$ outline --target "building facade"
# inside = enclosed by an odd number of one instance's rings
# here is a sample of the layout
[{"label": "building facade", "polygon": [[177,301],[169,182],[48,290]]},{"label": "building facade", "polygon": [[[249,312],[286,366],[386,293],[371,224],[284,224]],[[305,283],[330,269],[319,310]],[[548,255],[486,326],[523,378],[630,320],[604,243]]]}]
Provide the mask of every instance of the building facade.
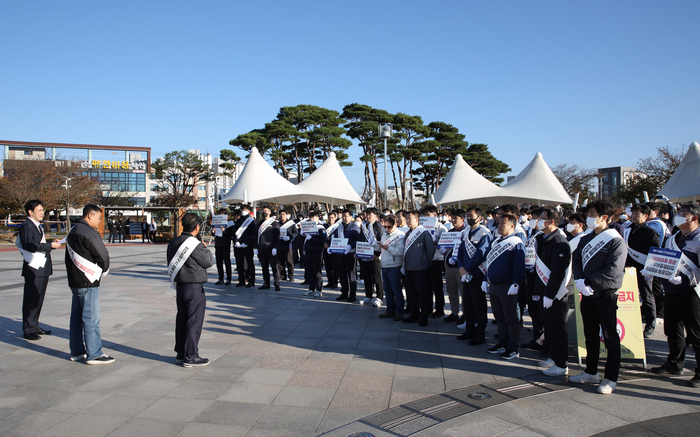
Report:
[{"label": "building facade", "polygon": [[611,167],[609,168],[602,168],[598,169],[599,177],[598,183],[599,195],[602,199],[607,199],[617,194],[620,188],[632,179],[643,175],[641,173],[636,171],[634,167]]}]

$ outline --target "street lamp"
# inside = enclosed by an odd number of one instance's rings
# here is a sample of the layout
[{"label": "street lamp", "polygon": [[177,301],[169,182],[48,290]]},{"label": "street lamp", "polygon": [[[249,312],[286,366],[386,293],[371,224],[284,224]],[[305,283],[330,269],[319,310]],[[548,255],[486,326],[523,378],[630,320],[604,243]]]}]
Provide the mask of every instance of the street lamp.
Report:
[{"label": "street lamp", "polygon": [[388,158],[387,153],[387,139],[392,137],[392,123],[387,123],[379,125],[379,137],[384,139],[384,181],[385,191],[384,202],[385,200],[384,208],[388,208],[388,194],[387,171]]},{"label": "street lamp", "polygon": [[[73,180],[75,178],[65,176],[61,176],[65,179],[65,184],[64,186],[67,192],[66,201],[66,232],[67,234],[70,230],[70,220],[69,216],[70,200],[69,181]],[[57,218],[60,219],[60,217]]]}]

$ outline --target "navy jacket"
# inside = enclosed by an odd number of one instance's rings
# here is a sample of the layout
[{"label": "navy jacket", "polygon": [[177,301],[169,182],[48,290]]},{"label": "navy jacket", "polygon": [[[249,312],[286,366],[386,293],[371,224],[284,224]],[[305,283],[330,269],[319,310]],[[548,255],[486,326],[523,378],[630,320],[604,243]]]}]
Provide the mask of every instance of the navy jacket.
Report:
[{"label": "navy jacket", "polygon": [[[506,283],[523,285],[525,278],[525,245],[520,241],[508,251],[505,252],[495,259],[492,264],[488,266],[487,275],[489,283]],[[490,251],[494,249],[493,248],[500,239],[495,241],[491,245]],[[508,238],[514,235],[519,236],[514,234],[505,238]]]}]

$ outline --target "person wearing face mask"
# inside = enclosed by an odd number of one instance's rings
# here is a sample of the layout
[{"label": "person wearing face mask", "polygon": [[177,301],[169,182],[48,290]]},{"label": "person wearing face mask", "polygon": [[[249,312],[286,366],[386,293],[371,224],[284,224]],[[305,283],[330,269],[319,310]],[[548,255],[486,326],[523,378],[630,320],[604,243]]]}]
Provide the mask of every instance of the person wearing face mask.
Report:
[{"label": "person wearing face mask", "polygon": [[244,204],[241,208],[241,216],[236,221],[232,230],[235,239],[234,248],[234,252],[239,282],[236,287],[246,286],[248,288],[252,288],[255,282],[254,247],[257,237],[257,225],[251,211],[251,207]]},{"label": "person wearing face mask", "polygon": [[687,382],[690,387],[700,387],[700,267],[700,228],[699,224],[700,206],[696,203],[687,203],[682,206],[679,213],[674,217],[674,225],[680,230],[666,241],[665,248],[682,252],[681,261],[675,276],[663,282],[666,293],[664,301],[664,328],[669,348],[669,353],[666,361],[663,365],[650,369],[653,374],[682,375],[685,361],[686,339],[693,346],[697,366],[693,378]]},{"label": "person wearing face mask", "polygon": [[403,264],[404,282],[406,290],[407,302],[406,312],[410,313],[408,318],[404,318],[403,323],[413,323],[418,322],[421,327],[427,326],[429,317],[432,313],[432,288],[430,284],[430,266],[434,257],[435,247],[430,232],[420,225],[420,211],[409,211],[408,218],[409,231],[406,233]]},{"label": "person wearing face mask", "polygon": [[348,210],[340,211],[341,223],[332,233],[332,238],[347,238],[348,240],[344,253],[338,255],[338,265],[337,269],[341,287],[341,294],[335,299],[339,301],[356,302],[356,293],[357,288],[356,269],[356,263],[354,257],[356,243],[360,235],[360,231],[353,218],[352,213]]},{"label": "person wearing face mask", "polygon": [[[569,381],[577,383],[599,383],[598,392],[602,394],[610,394],[615,390],[620,368],[621,352],[619,335],[617,331],[617,309],[618,291],[622,284],[625,272],[625,263],[627,256],[627,248],[620,234],[609,227],[614,211],[613,207],[607,200],[598,200],[588,206],[587,227],[593,231],[583,236],[573,255],[572,269],[575,283],[582,296],[580,309],[582,319],[587,353],[585,370],[578,375],[570,377]],[[598,365],[600,350],[600,342],[599,333],[601,329],[608,354],[605,367],[605,377],[601,383],[598,373]]]},{"label": "person wearing face mask", "polygon": [[[645,203],[651,209],[646,224],[656,231],[663,246],[672,235],[668,223],[661,219],[661,215],[667,210],[673,210],[672,206],[668,201],[668,197],[663,196],[657,196],[656,201]],[[662,322],[664,317],[664,290],[661,278],[652,277],[652,290],[655,299],[656,315],[657,323]],[[665,206],[662,201],[667,202]]]},{"label": "person wearing face mask", "polygon": [[[521,321],[526,305],[532,321],[533,338],[530,342],[522,344],[521,347],[537,350],[542,350],[544,346],[544,323],[542,311],[541,295],[533,294],[533,287],[535,283],[535,265],[537,254],[537,249],[538,237],[542,235],[544,224],[544,220],[540,217],[545,209],[538,207],[531,210],[530,215],[530,234],[525,247],[525,258],[526,280],[524,288],[525,292],[519,294],[520,299],[519,303]],[[549,356],[549,349],[545,348],[540,355],[544,356]]]},{"label": "person wearing face mask", "polygon": [[568,311],[568,283],[571,277],[571,250],[565,235],[557,226],[560,220],[560,213],[555,209],[546,208],[541,213],[538,227],[543,230],[537,237],[537,247],[536,272],[533,287],[533,298],[538,297],[537,302],[541,298],[545,337],[551,350],[551,362],[547,361],[544,367],[548,367],[543,373],[548,376],[560,376],[568,374],[568,338],[566,330],[566,315]]},{"label": "person wearing face mask", "polygon": [[656,310],[655,301],[652,290],[652,278],[647,278],[643,276],[641,272],[644,268],[649,251],[651,247],[661,247],[661,243],[657,233],[645,223],[651,209],[645,205],[636,205],[631,208],[630,225],[623,230],[623,237],[628,248],[628,254],[626,266],[635,268],[637,273],[637,278],[639,294],[642,304],[642,314],[644,317],[646,325],[643,332],[644,338],[651,338],[655,330]]},{"label": "person wearing face mask", "polygon": [[279,246],[280,236],[280,225],[275,216],[272,216],[270,207],[262,207],[262,214],[263,217],[258,224],[258,232],[254,251],[258,256],[262,268],[263,284],[259,289],[261,290],[270,289],[270,268],[272,268],[275,291],[280,291],[280,286],[279,284],[280,278],[277,259],[277,251]]},{"label": "person wearing face mask", "polygon": [[[439,250],[437,250],[437,244],[443,232],[448,232],[443,224],[437,221],[434,232],[432,235],[433,242],[436,248],[430,268],[430,282],[434,297],[434,310],[430,316],[432,318],[439,318],[444,317],[444,310],[445,302],[443,280],[444,260],[444,254]],[[437,217],[438,211],[436,205],[428,205],[425,209],[425,216],[430,217]]]},{"label": "person wearing face mask", "polygon": [[292,210],[282,210],[279,212],[280,220],[280,231],[285,228],[286,232],[286,236],[280,238],[280,244],[278,250],[278,268],[280,272],[281,280],[294,282],[294,265],[292,249],[292,241],[294,241],[298,234],[298,229],[295,222],[292,219]]},{"label": "person wearing face mask", "polygon": [[[470,338],[469,345],[477,345],[485,343],[485,330],[488,322],[487,313],[488,306],[485,292],[481,289],[481,285],[484,280],[486,255],[491,246],[492,234],[483,224],[481,208],[472,207],[467,210],[466,216],[468,229],[466,229],[458,250],[458,258],[457,262],[463,285],[462,292],[463,312],[466,328],[473,327],[473,335],[467,330],[463,335]],[[457,318],[454,311],[449,317]],[[454,297],[450,294],[450,302],[452,303]],[[457,339],[468,339],[461,336]]]},{"label": "person wearing face mask", "polygon": [[[444,255],[445,285],[449,299],[451,312],[450,316],[444,318],[443,321],[452,322],[459,320],[460,300],[464,301],[462,294],[463,288],[462,275],[459,271],[458,261],[459,249],[459,243],[454,251],[454,246],[449,248],[445,247],[438,250]],[[452,212],[453,227],[447,232],[454,233],[461,233],[460,242],[466,235],[465,218],[465,214],[464,210],[459,209]],[[474,334],[473,324],[471,328],[467,323],[467,333],[471,334],[470,339]]]},{"label": "person wearing face mask", "polygon": [[574,213],[569,217],[569,222],[566,226],[566,231],[568,235],[567,239],[569,243],[572,253],[578,246],[581,237],[587,233],[586,220],[578,213]]}]

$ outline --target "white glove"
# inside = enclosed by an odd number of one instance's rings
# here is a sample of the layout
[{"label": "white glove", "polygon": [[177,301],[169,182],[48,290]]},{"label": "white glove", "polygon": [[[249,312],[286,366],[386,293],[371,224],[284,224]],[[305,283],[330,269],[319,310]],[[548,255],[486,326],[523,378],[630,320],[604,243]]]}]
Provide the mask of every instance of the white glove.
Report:
[{"label": "white glove", "polygon": [[351,245],[347,245],[345,249],[344,254],[349,254],[352,249]]},{"label": "white glove", "polygon": [[669,282],[674,285],[680,285],[682,281],[682,278],[679,276],[675,276],[668,279]]},{"label": "white glove", "polygon": [[507,294],[510,296],[517,295],[518,291],[518,286],[515,284],[514,284],[510,286],[510,287]]},{"label": "white glove", "polygon": [[488,291],[488,282],[484,281],[483,283],[482,281],[481,290],[485,293],[489,292]]},{"label": "white glove", "polygon": [[449,265],[453,265],[452,266],[456,265],[456,261],[452,259],[449,259],[448,261]]},{"label": "white glove", "polygon": [[468,283],[467,279],[467,275],[465,272],[465,274],[461,276],[461,281],[466,283],[467,281]]},{"label": "white glove", "polygon": [[286,236],[281,239],[284,241],[290,241],[290,237],[288,236]]},{"label": "white glove", "polygon": [[646,269],[642,269],[640,272],[640,274],[646,278],[653,278],[653,274],[652,276]]},{"label": "white glove", "polygon": [[310,240],[312,237],[311,235],[306,235],[305,240],[306,241]]},{"label": "white glove", "polygon": [[549,308],[551,307],[553,303],[553,299],[551,299],[545,296],[543,299],[543,307],[545,308]]},{"label": "white glove", "polygon": [[444,248],[440,248],[439,250],[442,255],[444,255],[447,251],[447,249],[443,247]]},{"label": "white glove", "polygon": [[254,249],[254,255],[258,255],[258,249]]},{"label": "white glove", "polygon": [[273,248],[271,252],[272,254],[272,256],[276,256],[277,254],[277,249],[275,248]]},{"label": "white glove", "polygon": [[242,248],[246,248],[248,247],[247,244],[241,243],[239,247]]},{"label": "white glove", "polygon": [[579,290],[583,296],[592,296],[594,291],[590,286],[584,286],[584,288]]},{"label": "white glove", "polygon": [[541,296],[537,295],[533,295],[532,297],[532,301],[537,302],[540,300]]},{"label": "white glove", "polygon": [[576,287],[579,291],[580,292],[587,287],[585,284],[585,279],[576,279],[575,282]]},{"label": "white glove", "polygon": [[238,242],[237,241],[234,245],[235,248],[240,248],[241,246],[242,245]]}]

